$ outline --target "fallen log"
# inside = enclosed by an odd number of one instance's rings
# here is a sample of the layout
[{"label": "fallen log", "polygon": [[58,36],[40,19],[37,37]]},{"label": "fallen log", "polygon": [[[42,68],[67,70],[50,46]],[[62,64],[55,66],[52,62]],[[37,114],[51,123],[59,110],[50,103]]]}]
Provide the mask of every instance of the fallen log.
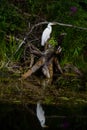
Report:
[{"label": "fallen log", "polygon": [[22,75],[22,79],[25,79],[30,76],[34,73],[39,69],[42,68],[42,70],[43,74],[47,77],[46,78],[50,79],[48,78],[52,79],[53,77],[53,62],[57,63],[56,64],[57,69],[59,69],[60,73],[64,73],[63,72],[60,65],[59,64],[57,57],[60,53],[62,49],[61,49],[60,45],[56,50],[55,52],[55,48],[50,48],[46,50],[43,52],[42,52],[37,48],[33,45],[29,44],[29,49],[30,53],[38,57],[39,57],[38,61],[26,72]]}]

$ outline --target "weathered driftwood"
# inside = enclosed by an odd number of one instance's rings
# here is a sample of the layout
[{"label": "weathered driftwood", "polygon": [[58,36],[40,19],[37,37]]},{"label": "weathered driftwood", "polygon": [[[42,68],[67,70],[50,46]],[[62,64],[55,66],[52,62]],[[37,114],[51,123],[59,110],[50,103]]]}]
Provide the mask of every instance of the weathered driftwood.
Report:
[{"label": "weathered driftwood", "polygon": [[43,52],[42,52],[33,45],[29,44],[29,49],[31,54],[35,54],[34,55],[39,57],[38,61],[25,73],[22,75],[22,78],[25,79],[35,72],[40,68],[42,67],[42,71],[44,75],[48,78],[52,78],[53,76],[53,63],[54,61],[56,65],[54,66],[57,67],[58,71],[59,70],[62,74],[63,72],[60,66],[57,57],[56,59],[56,55],[58,55],[61,51],[61,47],[58,47],[58,49],[56,49],[56,52],[54,48],[50,48],[46,50]]}]

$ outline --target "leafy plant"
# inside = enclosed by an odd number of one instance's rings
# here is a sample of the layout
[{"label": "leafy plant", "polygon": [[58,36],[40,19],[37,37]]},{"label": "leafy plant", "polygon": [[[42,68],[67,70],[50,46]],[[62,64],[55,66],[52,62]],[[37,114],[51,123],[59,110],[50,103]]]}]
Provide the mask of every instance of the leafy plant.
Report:
[{"label": "leafy plant", "polygon": [[49,41],[50,44],[54,47],[58,44],[56,40],[55,41],[54,37],[51,37],[51,39]]}]

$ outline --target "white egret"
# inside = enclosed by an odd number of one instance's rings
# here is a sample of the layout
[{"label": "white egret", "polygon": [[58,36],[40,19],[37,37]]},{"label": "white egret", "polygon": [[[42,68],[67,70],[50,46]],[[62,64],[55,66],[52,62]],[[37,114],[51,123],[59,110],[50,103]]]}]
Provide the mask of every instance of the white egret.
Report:
[{"label": "white egret", "polygon": [[49,40],[51,32],[52,32],[52,25],[56,25],[56,22],[52,22],[54,23],[50,23],[46,26],[48,27],[43,31],[41,39],[41,46],[45,46],[45,43]]},{"label": "white egret", "polygon": [[46,127],[45,122],[45,113],[40,103],[41,102],[37,102],[36,113],[38,119],[41,125],[41,127]]}]

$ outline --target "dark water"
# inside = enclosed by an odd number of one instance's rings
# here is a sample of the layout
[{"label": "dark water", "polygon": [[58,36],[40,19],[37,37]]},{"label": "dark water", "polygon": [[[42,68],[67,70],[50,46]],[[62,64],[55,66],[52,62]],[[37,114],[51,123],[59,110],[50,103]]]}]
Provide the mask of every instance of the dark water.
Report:
[{"label": "dark water", "polygon": [[45,128],[41,128],[41,127],[38,120],[36,116],[36,105],[19,105],[4,103],[0,103],[0,130],[40,130],[44,129],[49,130],[68,130],[66,129],[75,130],[87,130],[87,107],[86,105],[82,105],[70,106],[69,104],[69,106],[65,104],[66,105],[53,105],[51,106],[43,105],[43,109],[45,110],[46,118],[46,125],[49,127]]}]

